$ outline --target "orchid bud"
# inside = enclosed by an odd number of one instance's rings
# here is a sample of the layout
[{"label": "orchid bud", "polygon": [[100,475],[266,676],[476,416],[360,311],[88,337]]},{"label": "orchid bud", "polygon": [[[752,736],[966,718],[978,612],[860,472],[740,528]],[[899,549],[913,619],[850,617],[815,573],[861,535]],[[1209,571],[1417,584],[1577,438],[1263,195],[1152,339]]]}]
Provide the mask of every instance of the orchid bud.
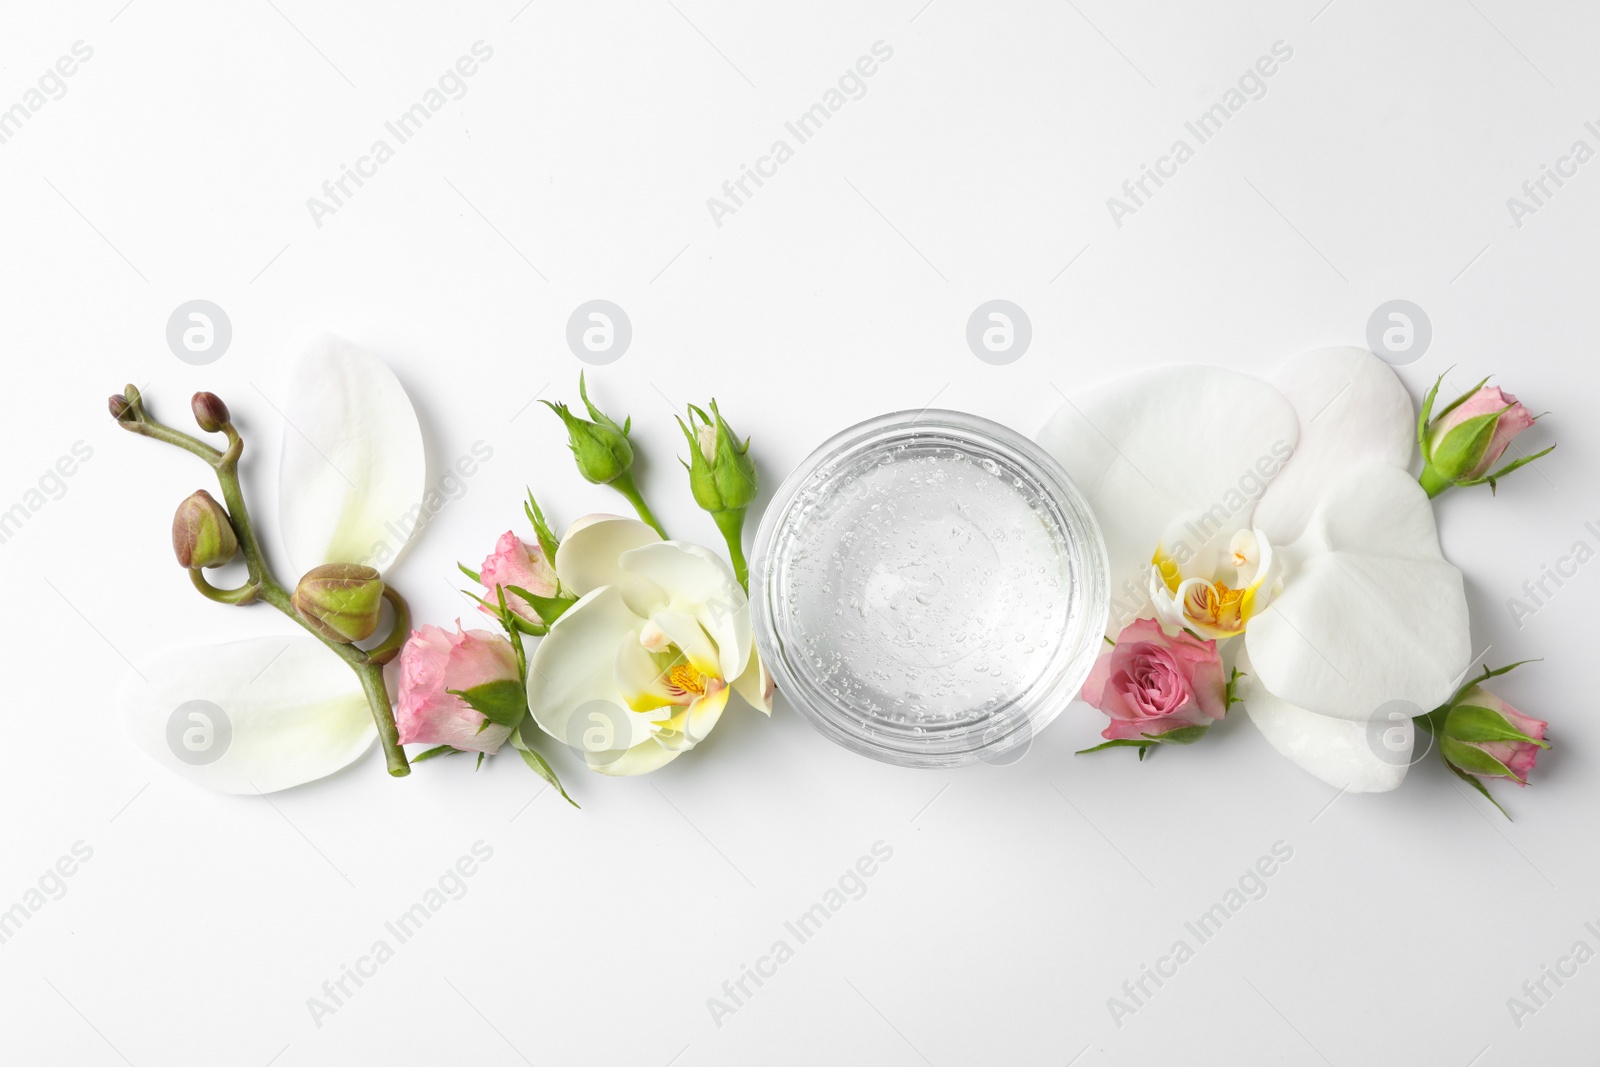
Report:
[{"label": "orchid bud", "polygon": [[1533,425],[1537,418],[1512,395],[1503,392],[1499,387],[1485,385],[1486,380],[1448,405],[1429,422],[1439,383],[1428,393],[1418,428],[1418,441],[1425,463],[1420,481],[1432,497],[1453,486],[1469,486],[1488,483],[1493,490],[1499,478],[1550,452],[1554,446],[1531,456],[1523,457],[1493,471],[1514,438]]},{"label": "orchid bud", "polygon": [[230,562],[238,552],[238,540],[227,511],[206,490],[199,490],[179,504],[172,524],[172,542],[177,559],[183,567],[193,570],[218,567]]},{"label": "orchid bud", "polygon": [[628,436],[631,425],[631,418],[620,425],[597,409],[588,399],[582,375],[580,375],[580,394],[593,421],[585,420],[572,414],[566,404],[542,401],[561,418],[569,433],[569,443],[581,475],[592,484],[611,484],[627,474],[633,463],[633,452]]},{"label": "orchid bud", "polygon": [[688,423],[680,418],[679,423],[690,445],[691,460],[687,463],[692,491],[698,506],[714,515],[721,512],[745,510],[757,494],[756,468],[748,456],[749,440],[740,441],[720,414],[716,402],[712,400],[710,417],[699,407],[690,406]]},{"label": "orchid bud", "polygon": [[365,565],[334,563],[312,568],[300,580],[291,600],[297,613],[326,638],[339,643],[350,643],[370,637],[376,630],[380,621],[384,584],[378,571]]},{"label": "orchid bud", "polygon": [[192,412],[199,427],[206,432],[219,432],[230,420],[230,413],[224,402],[212,392],[196,392],[192,399]]},{"label": "orchid bud", "polygon": [[1444,716],[1439,738],[1441,753],[1447,764],[1459,773],[1484,778],[1507,778],[1524,787],[1540,750],[1551,748],[1545,737],[1548,724],[1523,714],[1479,685],[1468,689],[1453,702]]},{"label": "orchid bud", "polygon": [[114,394],[108,398],[108,406],[110,413],[114,419],[120,422],[129,421],[134,418],[133,408],[127,397],[121,394]]}]

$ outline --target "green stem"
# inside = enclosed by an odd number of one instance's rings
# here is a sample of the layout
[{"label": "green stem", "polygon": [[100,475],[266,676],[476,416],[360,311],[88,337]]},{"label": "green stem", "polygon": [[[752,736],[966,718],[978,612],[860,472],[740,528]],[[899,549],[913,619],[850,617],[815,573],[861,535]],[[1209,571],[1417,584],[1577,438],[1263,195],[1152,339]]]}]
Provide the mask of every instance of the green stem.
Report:
[{"label": "green stem", "polygon": [[385,584],[383,594],[392,606],[394,614],[392,627],[387,637],[379,644],[368,651],[366,655],[368,660],[379,665],[387,664],[399,653],[410,633],[411,627],[411,618],[408,604],[395,589]]},{"label": "green stem", "polygon": [[742,547],[742,533],[745,514],[745,508],[713,512],[712,516],[725,540],[737,579],[748,594],[749,587],[748,568]]},{"label": "green stem", "polygon": [[385,755],[388,772],[393,777],[404,777],[410,773],[410,766],[405,753],[399,742],[397,728],[384,681],[382,666],[369,661],[354,668],[361,682],[374,716]]},{"label": "green stem", "polygon": [[1438,496],[1448,489],[1454,484],[1452,480],[1445,477],[1430,464],[1424,467],[1419,479],[1420,483],[1427,492],[1430,499]]},{"label": "green stem", "polygon": [[360,679],[382,743],[390,775],[398,777],[409,774],[409,764],[398,739],[397,727],[382,676],[382,664],[395,653],[386,647],[397,639],[402,642],[409,627],[409,610],[396,592],[390,598],[396,610],[396,628],[374,652],[386,656],[381,660],[353,645],[333,642],[316,630],[294,610],[289,592],[272,576],[250,518],[237,470],[244,442],[230,422],[221,427],[230,444],[225,452],[149,417],[136,393],[129,397],[136,417],[118,421],[124,429],[175,446],[198,456],[214,469],[247,566],[249,581],[238,590],[222,591],[210,586],[198,571],[191,572],[191,581],[210,599],[242,604],[259,599],[273,606],[312,635],[347,663]]},{"label": "green stem", "polygon": [[630,502],[641,520],[657,532],[663,539],[667,539],[666,533],[649,508],[633,480],[631,473],[625,471],[609,484]]},{"label": "green stem", "polygon": [[231,590],[221,590],[211,585],[199,568],[193,568],[189,571],[192,582],[198,591],[209,599],[219,603],[234,605],[250,604],[260,592],[259,586],[253,582],[247,582],[241,587]]}]

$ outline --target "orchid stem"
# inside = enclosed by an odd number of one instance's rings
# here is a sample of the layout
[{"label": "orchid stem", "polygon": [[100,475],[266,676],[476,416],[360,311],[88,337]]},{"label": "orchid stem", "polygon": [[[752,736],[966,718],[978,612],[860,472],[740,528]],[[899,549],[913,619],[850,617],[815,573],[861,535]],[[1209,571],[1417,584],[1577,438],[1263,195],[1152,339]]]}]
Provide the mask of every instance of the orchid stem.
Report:
[{"label": "orchid stem", "polygon": [[664,540],[668,539],[666,533],[649,508],[634,481],[630,472],[625,471],[609,483],[618,492],[632,505],[641,520],[657,532]]},{"label": "orchid stem", "polygon": [[397,778],[409,774],[409,763],[398,739],[398,730],[383,679],[382,665],[394,656],[409,630],[409,610],[400,595],[385,587],[385,594],[395,609],[395,625],[390,635],[369,654],[355,645],[333,642],[316,630],[294,609],[289,592],[272,576],[250,518],[237,468],[244,442],[230,421],[219,427],[228,437],[228,450],[220,451],[190,435],[160,423],[148,415],[136,390],[129,387],[131,411],[117,422],[123,429],[175,446],[199,457],[214,469],[250,576],[244,586],[232,591],[215,590],[198,570],[191,571],[191,580],[202,594],[219,603],[246,604],[258,599],[268,603],[306,630],[347,663],[359,678],[382,743],[389,773]]}]

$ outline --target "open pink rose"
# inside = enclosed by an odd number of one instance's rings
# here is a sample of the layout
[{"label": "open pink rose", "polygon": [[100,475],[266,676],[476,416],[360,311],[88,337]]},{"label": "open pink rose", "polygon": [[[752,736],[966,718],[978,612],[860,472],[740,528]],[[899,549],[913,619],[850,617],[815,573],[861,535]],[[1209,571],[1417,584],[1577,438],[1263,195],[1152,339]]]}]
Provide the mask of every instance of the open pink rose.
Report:
[{"label": "open pink rose", "polygon": [[456,634],[428,624],[412,632],[400,654],[385,674],[395,697],[395,715],[401,744],[445,744],[463,750],[494,754],[509,735],[510,727],[491,723],[480,731],[486,717],[450,691],[466,691],[487,683],[505,680],[520,681],[515,652],[507,638],[485,630],[461,631],[458,620]]},{"label": "open pink rose", "polygon": [[1430,439],[1435,442],[1442,441],[1451,429],[1471,419],[1490,414],[1503,412],[1495,423],[1493,434],[1483,455],[1467,470],[1457,476],[1463,478],[1480,478],[1496,466],[1514,437],[1533,425],[1535,420],[1531,412],[1512,395],[1506,393],[1497,386],[1486,386],[1479,389],[1460,405],[1440,418],[1430,432]]},{"label": "open pink rose", "polygon": [[[526,544],[513,531],[508,531],[499,538],[494,551],[480,566],[480,579],[487,592],[484,599],[491,604],[497,603],[496,587],[519,587],[539,596],[554,597],[558,590],[557,575],[539,546]],[[524,620],[537,625],[543,621],[536,610],[524,598],[507,588],[505,593],[507,607]],[[479,607],[488,614],[489,608]]]},{"label": "open pink rose", "polygon": [[1114,646],[1099,656],[1080,693],[1082,699],[1112,719],[1101,735],[1105,738],[1137,740],[1185,727],[1208,726],[1226,713],[1225,683],[1222,664],[1215,641],[1203,641],[1185,632],[1169,637],[1154,619],[1138,619],[1123,630]]}]

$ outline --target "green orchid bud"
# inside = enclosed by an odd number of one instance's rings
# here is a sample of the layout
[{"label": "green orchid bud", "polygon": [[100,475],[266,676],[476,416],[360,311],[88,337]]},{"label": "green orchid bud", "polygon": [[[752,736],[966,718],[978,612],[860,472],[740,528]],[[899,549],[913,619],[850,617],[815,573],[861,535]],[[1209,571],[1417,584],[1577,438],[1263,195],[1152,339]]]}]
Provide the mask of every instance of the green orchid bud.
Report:
[{"label": "green orchid bud", "polygon": [[588,399],[584,379],[580,373],[580,395],[593,421],[585,420],[573,414],[566,404],[543,401],[563,422],[569,432],[569,445],[574,455],[580,474],[593,484],[611,484],[627,474],[633,463],[633,452],[628,436],[631,426],[631,418],[620,425],[597,409]]},{"label": "green orchid bud", "polygon": [[293,595],[292,602],[296,612],[326,638],[339,643],[349,643],[365,639],[375,632],[379,623],[384,590],[384,584],[378,571],[364,565],[336,563],[315,567],[301,578]]},{"label": "green orchid bud", "polygon": [[191,406],[193,415],[200,428],[206,432],[219,432],[230,420],[230,413],[224,402],[212,392],[198,392],[193,395]]},{"label": "green orchid bud", "polygon": [[680,417],[679,424],[690,446],[691,460],[686,463],[695,500],[701,508],[713,514],[726,511],[743,511],[756,496],[758,487],[755,467],[748,455],[749,439],[741,442],[720,414],[714,399],[710,404],[711,415],[691,404],[687,423]]},{"label": "green orchid bud", "polygon": [[231,561],[238,552],[238,540],[227,511],[206,490],[199,490],[184,500],[175,513],[172,528],[172,544],[180,565],[189,570],[219,567]]}]

